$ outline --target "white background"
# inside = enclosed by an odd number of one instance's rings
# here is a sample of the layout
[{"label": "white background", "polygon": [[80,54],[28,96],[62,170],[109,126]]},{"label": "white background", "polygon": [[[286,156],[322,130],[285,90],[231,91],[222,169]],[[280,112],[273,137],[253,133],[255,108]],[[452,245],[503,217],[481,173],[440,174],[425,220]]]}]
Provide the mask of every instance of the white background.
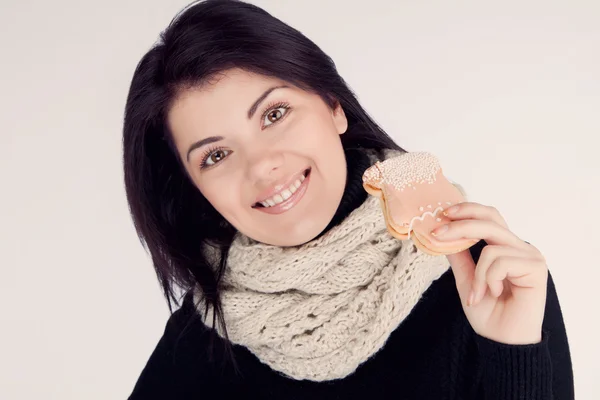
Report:
[{"label": "white background", "polygon": [[[0,6],[0,191],[0,325],[0,399],[126,399],[162,333],[168,314],[150,263],[133,230],[124,195],[121,164],[121,134],[124,103],[135,65],[186,1],[176,0],[31,1],[3,0]],[[577,399],[600,399],[599,296],[598,235],[600,194],[600,1],[551,1],[332,1],[263,0],[254,2],[303,32],[329,54],[371,115],[406,149],[436,152],[448,176],[464,185],[472,200],[498,207],[518,235],[543,250],[556,282],[567,325],[575,371]]]}]

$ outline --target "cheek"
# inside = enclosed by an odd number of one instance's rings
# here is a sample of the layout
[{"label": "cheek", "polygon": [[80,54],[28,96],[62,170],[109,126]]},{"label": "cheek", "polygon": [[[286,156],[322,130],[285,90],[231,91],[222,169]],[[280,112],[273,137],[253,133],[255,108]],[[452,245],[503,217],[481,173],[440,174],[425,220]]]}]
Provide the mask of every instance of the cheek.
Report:
[{"label": "cheek", "polygon": [[208,179],[199,185],[200,190],[203,195],[219,213],[229,220],[229,216],[237,214],[241,210],[240,195],[236,185],[234,185],[224,179]]},{"label": "cheek", "polygon": [[289,139],[288,143],[293,146],[299,146],[310,149],[311,151],[320,152],[328,151],[333,146],[339,145],[339,135],[330,117],[315,112],[308,117],[301,120],[294,124],[293,129],[286,141]]}]

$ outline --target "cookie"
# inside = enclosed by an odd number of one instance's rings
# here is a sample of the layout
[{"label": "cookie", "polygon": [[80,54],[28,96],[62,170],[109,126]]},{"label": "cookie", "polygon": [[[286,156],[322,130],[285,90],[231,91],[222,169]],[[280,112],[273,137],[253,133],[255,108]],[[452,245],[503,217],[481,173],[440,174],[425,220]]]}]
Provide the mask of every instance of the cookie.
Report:
[{"label": "cookie", "polygon": [[379,198],[388,231],[395,237],[401,240],[411,239],[417,247],[428,254],[437,255],[444,255],[456,253],[468,249],[478,241],[471,239],[463,239],[452,241],[440,241],[431,235],[431,231],[452,221],[443,215],[443,211],[450,206],[466,201],[461,191],[444,176],[439,161],[434,155],[424,152],[404,153],[404,154],[376,163],[367,169],[363,175],[363,187],[369,194]]}]

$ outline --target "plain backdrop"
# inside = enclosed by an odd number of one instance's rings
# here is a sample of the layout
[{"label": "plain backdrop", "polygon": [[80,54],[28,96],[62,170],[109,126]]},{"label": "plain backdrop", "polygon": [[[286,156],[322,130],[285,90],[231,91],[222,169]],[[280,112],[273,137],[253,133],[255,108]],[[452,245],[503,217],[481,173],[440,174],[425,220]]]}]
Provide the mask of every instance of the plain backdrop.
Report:
[{"label": "plain backdrop", "polygon": [[[121,134],[124,103],[135,66],[187,0],[24,1],[4,0],[0,4],[0,214],[0,399],[125,399],[162,334],[168,314],[149,259],[134,232],[124,194],[121,158]],[[428,1],[262,0],[254,2],[304,33],[330,55],[369,113],[406,149],[437,153],[448,176],[463,185],[473,201],[498,207],[515,233],[538,247],[545,254],[561,300],[574,362],[577,399],[600,399],[599,225],[600,183],[600,1],[595,0],[563,1]]]}]

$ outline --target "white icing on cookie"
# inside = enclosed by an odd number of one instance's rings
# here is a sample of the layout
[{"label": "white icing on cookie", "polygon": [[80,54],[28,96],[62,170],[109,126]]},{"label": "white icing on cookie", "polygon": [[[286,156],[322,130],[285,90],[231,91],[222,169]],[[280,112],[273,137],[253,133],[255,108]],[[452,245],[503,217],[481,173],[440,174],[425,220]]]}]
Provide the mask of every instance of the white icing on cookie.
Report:
[{"label": "white icing on cookie", "polygon": [[425,217],[429,215],[433,217],[434,219],[439,212],[444,210],[444,208],[442,207],[438,207],[432,212],[428,211],[424,213],[420,216],[416,216],[411,219],[409,226],[408,238],[409,240],[412,232],[414,222],[418,220],[423,221]]},{"label": "white icing on cookie", "polygon": [[374,184],[380,184],[382,180],[382,176],[381,163],[380,161],[377,161],[373,166],[367,169],[364,173],[362,178],[363,182],[368,182]]},{"label": "white icing on cookie", "polygon": [[426,183],[433,184],[437,173],[441,168],[437,157],[429,153],[423,152],[410,153],[410,152],[398,157],[385,160],[384,162],[378,163],[378,167],[381,171],[374,172],[367,179],[373,179],[382,178],[382,183],[388,184],[401,191],[407,187],[413,187],[416,191],[416,187],[411,183]]}]

